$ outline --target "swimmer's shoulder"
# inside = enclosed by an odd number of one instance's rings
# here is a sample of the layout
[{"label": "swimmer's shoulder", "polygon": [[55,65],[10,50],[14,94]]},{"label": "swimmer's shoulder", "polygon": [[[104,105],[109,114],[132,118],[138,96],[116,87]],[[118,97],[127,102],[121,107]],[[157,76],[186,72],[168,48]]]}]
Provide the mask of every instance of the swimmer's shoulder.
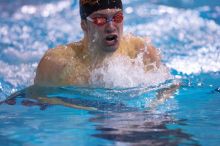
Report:
[{"label": "swimmer's shoulder", "polygon": [[133,47],[133,49],[137,50],[141,50],[145,49],[149,44],[150,46],[150,38],[147,37],[135,36],[132,34],[126,34],[124,37],[125,42],[128,44]]},{"label": "swimmer's shoulder", "polygon": [[74,42],[64,45],[60,45],[52,49],[50,49],[45,53],[44,57],[48,57],[48,56],[52,57],[65,59],[69,60],[69,58],[73,58],[79,56],[83,52],[84,48],[84,46],[83,41],[77,41],[79,42]]},{"label": "swimmer's shoulder", "polygon": [[69,62],[74,60],[77,59],[77,55],[82,51],[79,51],[81,47],[80,46],[80,42],[76,42],[65,45],[61,45],[47,51],[42,58],[39,63],[36,71],[36,75],[35,77],[34,84],[43,85],[58,85],[62,84],[62,73],[64,69],[68,64]]},{"label": "swimmer's shoulder", "polygon": [[45,55],[46,55],[50,56],[49,55],[61,58],[63,58],[67,59],[79,56],[83,52],[84,48],[83,42],[81,41],[77,41],[79,42],[73,42],[66,45],[62,45],[55,47],[57,48],[50,49],[47,51]]}]

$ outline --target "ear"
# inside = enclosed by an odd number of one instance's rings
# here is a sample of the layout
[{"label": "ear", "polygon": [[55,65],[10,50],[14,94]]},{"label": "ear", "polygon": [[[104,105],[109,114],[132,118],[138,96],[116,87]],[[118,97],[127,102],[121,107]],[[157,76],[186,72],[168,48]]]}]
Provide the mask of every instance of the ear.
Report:
[{"label": "ear", "polygon": [[87,24],[85,20],[81,20],[81,27],[84,32],[87,32],[88,28]]}]

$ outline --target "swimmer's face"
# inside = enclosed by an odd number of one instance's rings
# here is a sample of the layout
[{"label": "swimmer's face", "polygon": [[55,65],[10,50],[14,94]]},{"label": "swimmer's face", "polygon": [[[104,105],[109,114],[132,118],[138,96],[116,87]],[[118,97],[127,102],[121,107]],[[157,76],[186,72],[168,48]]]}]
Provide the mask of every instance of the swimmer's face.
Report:
[{"label": "swimmer's face", "polygon": [[105,10],[101,10],[94,12],[90,15],[87,18],[84,22],[83,30],[85,31],[88,38],[89,43],[91,46],[101,50],[101,51],[108,52],[113,52],[118,49],[122,35],[123,31],[123,14],[122,10],[118,9],[103,9]]}]

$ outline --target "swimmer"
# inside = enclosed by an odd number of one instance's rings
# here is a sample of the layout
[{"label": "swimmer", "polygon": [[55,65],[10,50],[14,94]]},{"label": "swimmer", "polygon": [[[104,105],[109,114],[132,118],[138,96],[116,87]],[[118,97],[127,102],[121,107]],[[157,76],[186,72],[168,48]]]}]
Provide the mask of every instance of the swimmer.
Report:
[{"label": "swimmer", "polygon": [[[92,71],[105,65],[105,61],[121,56],[125,56],[131,59],[137,58],[139,54],[143,54],[144,71],[149,72],[161,66],[159,51],[150,44],[149,39],[145,38],[137,37],[130,35],[123,35],[123,22],[124,18],[123,11],[123,6],[121,0],[80,0],[80,5],[81,27],[84,33],[84,37],[81,41],[59,46],[53,49],[49,49],[42,58],[37,68],[36,75],[33,86],[28,87],[25,91],[25,97],[21,104],[25,106],[40,106],[41,109],[45,109],[47,105],[62,105],[67,107],[91,111],[98,110],[96,107],[91,107],[84,105],[75,104],[74,102],[68,102],[59,97],[53,97],[47,98],[47,94],[44,93],[44,86],[65,86],[72,85],[85,86],[90,85],[90,79]],[[153,108],[162,103],[174,93],[178,87],[178,85],[173,85],[168,88],[159,91],[157,95],[157,99],[153,100],[149,107]],[[20,97],[20,92],[10,95],[5,102],[6,103],[11,105],[16,103],[15,99]]]},{"label": "swimmer", "polygon": [[80,5],[81,27],[84,33],[84,37],[81,41],[59,46],[53,49],[49,49],[45,54],[41,60],[37,68],[36,75],[34,82],[34,85],[45,86],[52,86],[75,85],[84,86],[89,85],[89,81],[91,76],[91,72],[95,69],[103,65],[103,64],[106,59],[110,60],[115,57],[120,56],[126,56],[132,59],[136,58],[138,54],[143,53],[143,62],[145,66],[144,70],[147,72],[159,67],[161,65],[159,51],[151,45],[149,39],[147,38],[136,37],[132,35],[123,35],[123,24],[124,20],[123,9],[123,5],[121,0],[80,0]]}]

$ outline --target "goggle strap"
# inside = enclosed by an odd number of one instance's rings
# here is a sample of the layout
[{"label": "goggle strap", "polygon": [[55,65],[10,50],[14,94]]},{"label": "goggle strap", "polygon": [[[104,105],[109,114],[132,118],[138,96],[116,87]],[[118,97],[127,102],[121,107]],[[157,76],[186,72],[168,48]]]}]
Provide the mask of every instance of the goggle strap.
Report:
[{"label": "goggle strap", "polygon": [[94,22],[94,20],[92,18],[88,17],[86,17],[86,19],[92,22]]}]

